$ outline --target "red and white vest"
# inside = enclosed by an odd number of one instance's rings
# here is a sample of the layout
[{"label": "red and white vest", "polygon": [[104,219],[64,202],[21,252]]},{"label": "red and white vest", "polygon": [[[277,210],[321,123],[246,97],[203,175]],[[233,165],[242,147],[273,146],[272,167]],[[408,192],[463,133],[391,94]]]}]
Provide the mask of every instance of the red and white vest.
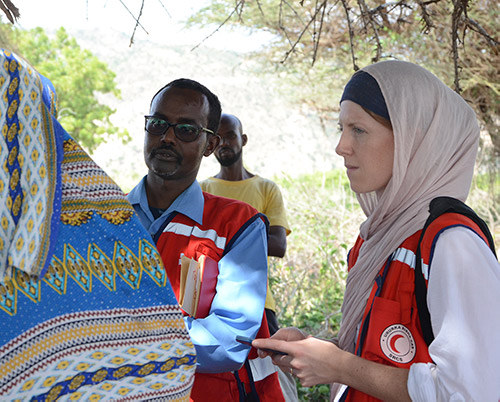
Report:
[{"label": "red and white vest", "polygon": [[[166,222],[159,237],[155,239],[175,295],[179,300],[180,272],[180,253],[197,261],[200,255],[207,255],[217,262],[222,258],[246,227],[257,219],[266,219],[249,205],[238,201],[203,193],[204,198],[203,225],[199,224],[182,214],[175,215],[170,221]],[[239,384],[234,373],[230,372],[213,374],[205,373],[196,373],[191,396],[192,401],[209,402],[240,401],[240,395],[239,386],[244,386],[246,395],[251,392],[251,383],[246,367],[247,363],[236,373],[243,384]],[[284,401],[276,371],[261,378],[255,378],[255,387],[261,401]],[[257,338],[265,338],[270,336],[266,319],[263,311],[263,320]],[[262,359],[258,358],[256,350],[252,348],[248,357],[252,362],[251,366],[257,367],[262,364]],[[259,376],[255,372],[252,377]]]},{"label": "red and white vest", "polygon": [[[414,291],[414,270],[417,246],[422,231],[418,231],[404,241],[388,260],[377,276],[366,305],[357,340],[355,353],[365,359],[386,365],[409,369],[412,364],[420,362],[432,362],[427,345],[423,339]],[[421,244],[422,271],[427,284],[434,247],[439,235],[446,229],[457,226],[461,226],[471,229],[487,242],[485,237],[477,225],[470,219],[462,215],[454,213],[447,213],[434,220],[427,229]],[[352,388],[348,388],[339,401],[377,401],[379,400]],[[363,241],[359,236],[349,255],[348,262],[348,269],[352,268],[357,259]]]}]

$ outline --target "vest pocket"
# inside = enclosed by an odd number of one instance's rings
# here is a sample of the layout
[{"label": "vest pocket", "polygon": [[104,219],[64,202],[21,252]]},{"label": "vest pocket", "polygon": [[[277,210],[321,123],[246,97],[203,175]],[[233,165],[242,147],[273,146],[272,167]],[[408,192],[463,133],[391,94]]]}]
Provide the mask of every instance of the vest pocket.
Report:
[{"label": "vest pocket", "polygon": [[382,350],[381,341],[384,331],[392,325],[401,323],[401,307],[399,302],[379,297],[375,297],[370,314],[368,328],[362,350],[362,356],[374,361],[383,362],[387,362],[387,358]]}]

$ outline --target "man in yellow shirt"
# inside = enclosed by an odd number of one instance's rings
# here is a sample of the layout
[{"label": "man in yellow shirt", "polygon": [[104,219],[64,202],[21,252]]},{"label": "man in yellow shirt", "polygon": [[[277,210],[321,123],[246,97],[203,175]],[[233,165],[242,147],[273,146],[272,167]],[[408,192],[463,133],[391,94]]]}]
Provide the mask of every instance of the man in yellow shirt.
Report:
[{"label": "man in yellow shirt", "polygon": [[[272,181],[249,172],[243,165],[242,151],[248,140],[247,135],[243,133],[241,121],[235,115],[223,114],[221,118],[218,134],[221,138],[220,143],[214,154],[221,166],[219,173],[215,176],[211,177],[200,183],[203,190],[213,194],[246,202],[268,217],[270,224],[268,246],[268,256],[284,257],[286,250],[286,236],[290,233],[283,201],[281,193],[277,185]],[[270,328],[271,336],[278,328],[275,312],[275,302],[268,287],[266,303],[266,314]]]},{"label": "man in yellow shirt", "polygon": [[[249,172],[243,165],[243,148],[248,140],[247,134],[243,134],[243,128],[240,120],[235,116],[228,114],[222,114],[218,134],[221,139],[219,146],[215,151],[215,155],[221,166],[216,176],[208,178],[200,183],[203,191],[213,194],[246,202],[265,215],[269,220],[268,256],[283,257],[286,251],[286,237],[290,232],[281,193],[277,185],[272,181]],[[275,313],[276,309],[276,304],[268,287],[266,302],[266,314],[271,335],[278,330],[278,324]]]},{"label": "man in yellow shirt", "polygon": [[[248,171],[243,165],[242,148],[247,144],[248,138],[243,132],[241,121],[236,116],[228,114],[222,114],[219,129],[217,133],[221,139],[218,147],[214,153],[220,165],[220,170],[218,174],[205,180],[200,183],[203,191],[217,195],[246,202],[262,213],[266,215],[270,223],[268,242],[268,256],[281,257],[285,255],[287,244],[286,237],[290,232],[283,200],[281,193],[277,185],[272,181],[261,177]],[[265,309],[271,335],[279,329],[278,322],[276,318],[276,305],[268,285]],[[283,392],[287,401],[296,400],[297,396],[294,380],[282,372],[278,372]],[[288,377],[285,381],[283,376]]]}]

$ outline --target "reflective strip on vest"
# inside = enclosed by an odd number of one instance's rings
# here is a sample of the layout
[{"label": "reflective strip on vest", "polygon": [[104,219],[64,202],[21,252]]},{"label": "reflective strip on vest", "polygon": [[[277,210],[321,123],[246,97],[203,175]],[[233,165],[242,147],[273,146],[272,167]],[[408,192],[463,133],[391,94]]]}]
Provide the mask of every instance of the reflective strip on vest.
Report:
[{"label": "reflective strip on vest", "polygon": [[333,398],[333,394],[330,398],[333,402],[339,402],[343,396],[348,386],[343,384],[339,384],[339,386],[337,390],[337,392]]},{"label": "reflective strip on vest", "polygon": [[[407,265],[412,269],[415,269],[416,255],[413,251],[403,248],[399,248],[393,253],[392,260],[401,262]],[[429,268],[428,264],[424,263],[422,258],[422,272],[425,279],[428,280]]]},{"label": "reflective strip on vest", "polygon": [[191,226],[184,224],[180,223],[170,222],[165,228],[162,232],[167,232],[185,236],[192,236],[200,238],[204,238],[213,241],[217,248],[224,250],[226,243],[226,237],[220,237],[215,230],[211,229],[204,231],[195,226]]},{"label": "reflective strip on vest", "polygon": [[249,359],[249,362],[253,378],[255,382],[262,380],[270,375],[274,374],[277,370],[276,366],[272,362],[270,355],[265,358],[261,358]]}]

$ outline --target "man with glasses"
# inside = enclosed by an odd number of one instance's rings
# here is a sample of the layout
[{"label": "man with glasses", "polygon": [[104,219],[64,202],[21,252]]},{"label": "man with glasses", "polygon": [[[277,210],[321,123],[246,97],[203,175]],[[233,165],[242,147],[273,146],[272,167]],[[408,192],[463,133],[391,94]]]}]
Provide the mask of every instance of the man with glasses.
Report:
[{"label": "man with glasses", "polygon": [[216,134],[219,124],[221,109],[218,98],[204,86],[192,80],[180,79],[168,84],[153,97],[145,123],[144,157],[149,172],[128,196],[142,223],[153,237],[162,258],[175,294],[179,299],[181,260],[183,256],[198,261],[202,255],[218,262],[219,275],[208,316],[195,318],[186,314],[185,321],[197,352],[197,370],[191,398],[196,401],[235,401],[257,394],[261,401],[283,400],[275,368],[269,360],[257,358],[256,351],[236,341],[237,335],[253,338],[269,336],[264,311],[267,275],[267,219],[247,204],[203,193],[196,179],[203,156],[209,156],[217,147],[220,139]]}]

